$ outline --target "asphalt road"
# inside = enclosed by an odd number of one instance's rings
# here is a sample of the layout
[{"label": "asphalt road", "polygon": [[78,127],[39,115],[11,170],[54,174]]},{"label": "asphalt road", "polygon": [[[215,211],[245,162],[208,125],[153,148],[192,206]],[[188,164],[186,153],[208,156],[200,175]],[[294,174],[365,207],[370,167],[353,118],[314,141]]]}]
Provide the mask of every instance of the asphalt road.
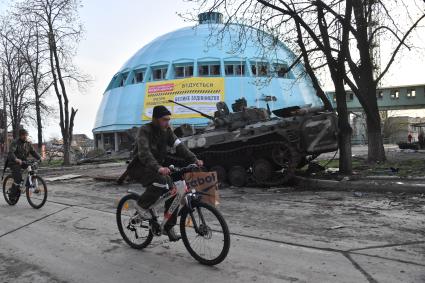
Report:
[{"label": "asphalt road", "polygon": [[131,249],[121,239],[115,224],[114,201],[125,193],[128,188],[93,181],[87,178],[80,178],[73,180],[49,182],[49,200],[41,210],[33,210],[23,197],[16,207],[10,207],[0,197],[0,282],[329,282],[425,282],[425,199],[420,196],[410,196],[400,199],[395,196],[368,195],[357,199],[349,193],[288,192],[283,189],[272,191],[264,191],[259,189],[223,190],[220,207],[231,229],[231,248],[228,258],[218,266],[210,267],[200,265],[190,256],[181,242],[169,243],[165,238],[156,238],[150,247],[142,251]]}]

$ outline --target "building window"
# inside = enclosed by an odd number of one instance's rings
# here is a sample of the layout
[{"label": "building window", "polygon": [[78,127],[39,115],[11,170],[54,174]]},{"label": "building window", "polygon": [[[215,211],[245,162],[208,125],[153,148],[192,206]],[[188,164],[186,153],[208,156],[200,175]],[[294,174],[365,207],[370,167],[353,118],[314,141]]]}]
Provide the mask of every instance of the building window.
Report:
[{"label": "building window", "polygon": [[264,62],[256,62],[252,64],[251,65],[251,70],[253,75],[256,76],[268,76],[269,74],[269,68],[268,63]]},{"label": "building window", "polygon": [[346,96],[347,94],[347,99],[348,101],[352,101],[354,98],[354,94],[351,92],[347,92]]},{"label": "building window", "polygon": [[145,69],[141,70],[136,70],[134,76],[133,80],[133,84],[142,83],[144,80],[145,75],[146,71]]},{"label": "building window", "polygon": [[378,91],[377,93],[377,97],[378,99],[382,99],[383,97],[383,91]]},{"label": "building window", "polygon": [[199,76],[208,76],[209,74],[209,66],[207,65],[200,65],[199,68]]},{"label": "building window", "polygon": [[110,137],[105,135],[104,138],[104,142],[103,142],[105,146],[112,144],[111,143]]},{"label": "building window", "polygon": [[176,65],[175,67],[174,65],[174,70],[175,78],[179,78],[192,77],[193,75],[193,65]]},{"label": "building window", "polygon": [[201,63],[203,64],[199,64],[198,73],[199,71],[199,76],[220,76],[221,72],[220,71],[220,64],[218,63]]},{"label": "building window", "polygon": [[415,98],[416,96],[416,90],[414,89],[408,89],[407,92],[407,98]]},{"label": "building window", "polygon": [[167,71],[167,67],[163,66],[164,67],[158,67],[152,68],[152,80],[164,80],[166,79]]},{"label": "building window", "polygon": [[127,79],[129,73],[127,72],[128,73],[124,73],[119,76],[118,81],[118,87],[120,87],[124,86],[125,82]]},{"label": "building window", "polygon": [[277,77],[282,78],[288,78],[289,76],[288,66],[286,64],[282,64],[279,63],[275,64],[274,65],[274,71]]},{"label": "building window", "polygon": [[241,63],[225,63],[225,75],[228,76],[244,76],[245,74],[245,65]]},{"label": "building window", "polygon": [[395,90],[391,92],[391,99],[399,99],[399,90]]}]

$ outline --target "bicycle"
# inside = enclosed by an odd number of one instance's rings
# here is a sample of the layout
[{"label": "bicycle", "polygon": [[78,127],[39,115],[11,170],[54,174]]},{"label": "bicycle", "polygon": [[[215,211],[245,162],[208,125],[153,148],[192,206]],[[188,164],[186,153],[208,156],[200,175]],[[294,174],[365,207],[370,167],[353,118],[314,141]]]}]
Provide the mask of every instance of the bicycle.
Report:
[{"label": "bicycle", "polygon": [[[180,232],[184,245],[192,257],[202,264],[209,265],[216,265],[223,261],[226,257],[230,248],[230,233],[226,221],[219,211],[213,206],[201,201],[203,193],[199,192],[192,188],[189,188],[183,178],[185,173],[192,172],[199,167],[195,165],[190,165],[180,169],[170,166],[173,187],[162,195],[153,205],[146,210],[137,205],[137,201],[141,194],[131,190],[119,201],[117,209],[116,218],[119,231],[125,242],[131,247],[137,249],[142,249],[148,246],[152,241],[154,236],[162,236],[166,222],[177,208],[178,210],[177,215],[180,216]],[[162,222],[159,221],[156,207],[164,205],[165,201],[173,197],[175,197]],[[209,246],[214,244],[214,248]]]},{"label": "bicycle", "polygon": [[29,204],[35,209],[40,209],[45,203],[47,199],[47,186],[44,180],[37,174],[38,166],[38,161],[23,161],[22,165],[26,167],[23,172],[23,181],[19,185],[18,195],[15,199],[11,200],[9,197],[12,186],[14,182],[13,176],[10,174],[6,176],[3,181],[3,195],[7,203],[12,206],[17,204],[21,195],[21,194],[25,193]]}]

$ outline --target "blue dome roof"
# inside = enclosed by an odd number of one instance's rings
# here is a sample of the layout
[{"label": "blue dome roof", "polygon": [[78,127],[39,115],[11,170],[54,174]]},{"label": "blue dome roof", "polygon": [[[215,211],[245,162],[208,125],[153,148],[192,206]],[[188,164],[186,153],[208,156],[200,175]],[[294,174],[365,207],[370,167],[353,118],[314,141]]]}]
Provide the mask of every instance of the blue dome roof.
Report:
[{"label": "blue dome roof", "polygon": [[[211,76],[223,78],[224,84],[224,100],[229,104],[233,103],[235,99],[246,97],[249,106],[266,107],[265,97],[272,97],[270,104],[272,109],[276,109],[289,106],[310,104],[315,107],[323,104],[316,95],[309,78],[304,75],[304,67],[299,63],[287,73],[279,73],[277,67],[291,65],[295,58],[294,54],[281,42],[277,42],[273,48],[266,48],[259,43],[258,36],[259,31],[249,27],[235,24],[228,27],[222,32],[223,24],[200,24],[195,26],[182,28],[160,36],[142,48],[125,63],[114,77],[105,92],[97,114],[95,125],[93,132],[106,132],[121,131],[146,122],[142,119],[144,103],[147,87],[153,81],[161,81],[165,82],[181,78],[182,73],[177,74],[176,65],[192,67],[184,72],[190,72],[189,76],[197,77],[202,75],[201,72],[207,72],[206,76]],[[207,123],[204,118],[181,118],[175,120],[175,124],[188,123],[194,124]],[[213,71],[208,68],[201,70],[201,66],[208,62],[216,65],[217,70]],[[228,74],[228,70],[233,71],[237,68],[242,68],[238,75],[234,73]],[[265,74],[261,74],[261,64],[266,64]],[[227,69],[229,64],[236,64],[231,69]],[[273,40],[268,35],[262,39]],[[139,69],[143,73],[138,77]],[[245,38],[240,39],[241,34]]]},{"label": "blue dome roof", "polygon": [[[266,50],[260,46],[255,34],[257,30],[244,26],[236,25],[232,25],[225,30],[222,35],[217,34],[225,26],[221,25],[202,24],[192,27],[188,27],[179,29],[161,36],[157,38],[142,48],[125,63],[121,70],[136,68],[145,64],[160,64],[166,62],[173,62],[181,60],[213,60],[217,58],[231,59],[232,58],[236,59],[245,58],[258,60],[263,59],[269,60],[278,59],[288,62],[294,57],[293,53],[281,43],[279,47],[274,49],[272,54],[265,54]],[[249,42],[242,47],[238,48],[238,42],[236,41],[241,33],[250,33],[246,35]],[[221,36],[224,38],[217,38]]]}]

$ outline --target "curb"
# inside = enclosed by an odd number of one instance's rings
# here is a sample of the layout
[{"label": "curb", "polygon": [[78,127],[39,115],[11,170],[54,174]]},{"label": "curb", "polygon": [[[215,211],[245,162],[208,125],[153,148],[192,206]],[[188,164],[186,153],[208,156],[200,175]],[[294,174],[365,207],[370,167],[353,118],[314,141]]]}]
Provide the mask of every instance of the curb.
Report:
[{"label": "curb", "polygon": [[[424,182],[425,184],[425,177],[407,177],[391,176],[386,176],[372,175],[370,176],[366,176],[362,177],[362,179],[373,180],[387,180],[392,181],[407,182],[415,181]],[[355,180],[355,178],[352,179]],[[359,180],[361,180],[360,178]]]},{"label": "curb", "polygon": [[41,172],[63,171],[72,170],[91,169],[117,167],[125,165],[125,163],[120,163],[117,162],[113,163],[103,163],[91,165],[78,165],[72,166],[50,167],[39,167],[38,171]]},{"label": "curb", "polygon": [[425,193],[425,182],[408,183],[400,181],[376,181],[371,180],[359,181],[340,181],[330,180],[312,179],[301,177],[295,177],[296,183],[297,181],[297,186],[306,188],[326,190],[337,191],[347,191],[372,192],[385,193],[389,192],[396,193]]}]

